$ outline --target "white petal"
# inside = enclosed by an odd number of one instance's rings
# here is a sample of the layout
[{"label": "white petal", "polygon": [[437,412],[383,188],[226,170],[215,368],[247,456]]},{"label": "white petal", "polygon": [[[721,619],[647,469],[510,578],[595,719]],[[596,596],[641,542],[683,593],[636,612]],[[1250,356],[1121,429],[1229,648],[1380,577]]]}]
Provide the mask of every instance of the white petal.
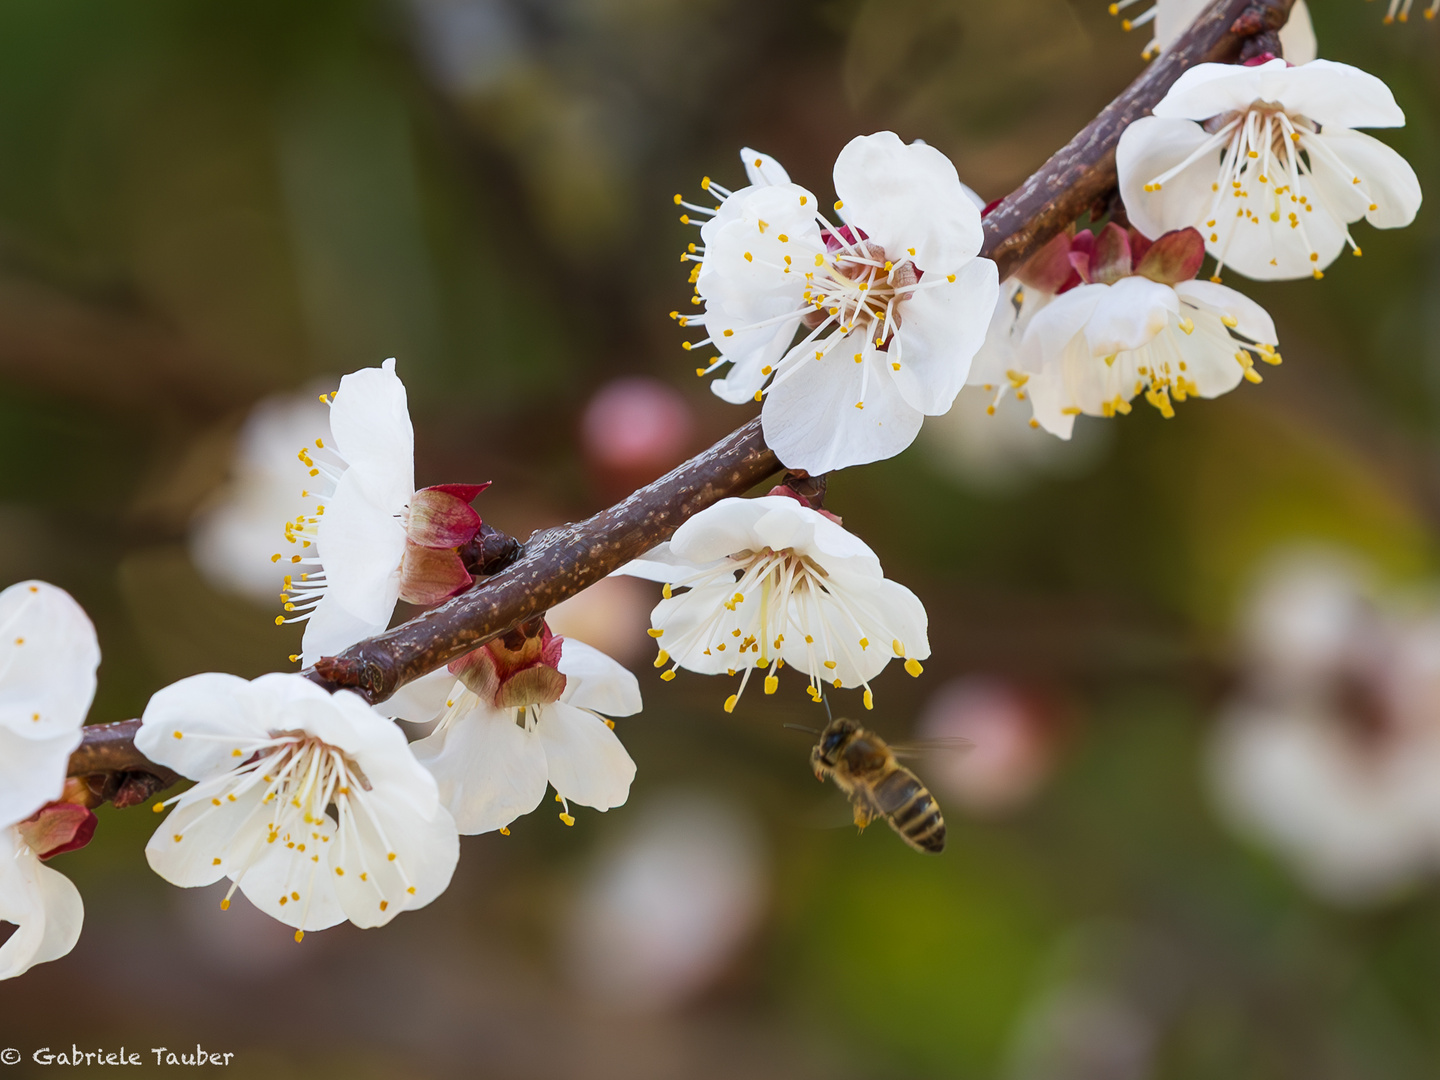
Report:
[{"label": "white petal", "polygon": [[141,716],[142,724],[134,742],[143,755],[192,779],[201,780],[227,772],[251,755],[255,743],[269,738],[268,719],[257,706],[249,682],[234,675],[207,673],[188,677],[154,693]]},{"label": "white petal", "polygon": [[892,362],[900,362],[900,370],[893,372],[895,383],[908,404],[928,415],[941,415],[948,412],[969,374],[972,358],[984,342],[999,294],[998,269],[989,259],[978,258],[965,263],[956,274],[956,280],[927,289],[923,286],[902,303],[897,342],[891,344]]},{"label": "white petal", "polygon": [[1201,63],[1184,71],[1153,110],[1153,115],[1158,118],[1203,121],[1223,113],[1245,109],[1264,96],[1261,88],[1266,76],[1287,70],[1283,60],[1273,60],[1255,67],[1215,63]]},{"label": "white petal", "polygon": [[1215,313],[1192,310],[1193,331],[1188,336],[1178,331],[1172,332],[1172,339],[1187,366],[1186,377],[1194,383],[1200,396],[1206,398],[1215,398],[1234,389],[1242,380],[1245,368],[1235,359],[1238,344]]},{"label": "white petal", "polygon": [[624,804],[637,768],[612,729],[592,713],[560,702],[542,707],[536,729],[544,749],[550,784],[567,799],[602,811]]},{"label": "white petal", "polygon": [[[725,651],[713,648],[706,654],[708,643],[718,638],[731,643],[730,631],[741,627],[749,618],[749,613],[732,612],[723,606],[734,594],[733,583],[698,588],[678,593],[658,604],[651,616],[652,624],[666,631],[658,644],[671,654],[671,659],[685,669],[701,674],[721,674],[732,668],[743,668],[746,662],[728,645]],[[720,619],[710,631],[701,633],[701,629],[718,613]]]},{"label": "white petal", "polygon": [[1143,347],[1167,326],[1171,317],[1179,312],[1179,299],[1173,287],[1138,276],[1123,278],[1104,289],[1085,327],[1085,336],[1093,354],[1101,358]]},{"label": "white petal", "polygon": [[720,500],[680,525],[669,542],[673,556],[699,566],[707,565],[750,547],[753,541],[755,523],[770,510],[769,504],[737,497]]},{"label": "white petal", "polygon": [[[1340,255],[1345,245],[1344,224],[1328,212],[1324,200],[1318,197],[1313,177],[1299,177],[1285,198],[1296,197],[1296,203],[1282,204],[1279,221],[1273,221],[1270,215],[1275,212],[1274,198],[1266,186],[1255,184],[1246,185],[1247,198],[1230,197],[1222,202],[1216,229],[1212,232],[1203,222],[1197,223],[1206,238],[1207,253],[1224,261],[1225,266],[1256,280],[1283,280],[1310,277],[1316,269],[1324,269]],[[1292,224],[1288,215],[1294,211],[1298,224]],[[1246,209],[1254,216],[1239,216]],[[1306,204],[1297,203],[1301,196],[1307,200]],[[1315,206],[1314,210],[1304,210],[1305,205]],[[1312,247],[1317,259],[1311,259]]]},{"label": "white petal", "polygon": [[547,773],[544,751],[537,736],[516,724],[514,712],[490,710],[482,707],[461,714],[432,735],[411,745],[416,757],[436,778],[442,803],[451,812],[460,834],[471,835],[497,830],[538,807],[545,794]]},{"label": "white petal", "polygon": [[[331,851],[336,847],[334,823],[326,816],[310,830],[331,838],[329,843],[322,843],[309,834],[294,838],[296,848],[291,848],[285,834],[276,842],[265,845],[255,862],[246,869],[239,883],[239,889],[255,907],[286,925],[307,931],[321,930],[345,921],[347,917],[334,888],[336,877],[330,864]],[[302,841],[306,846],[303,852],[298,849]]]},{"label": "white petal", "polygon": [[1153,239],[1175,229],[1203,225],[1213,197],[1212,185],[1220,167],[1221,149],[1219,145],[1176,175],[1164,181],[1159,191],[1145,191],[1146,186],[1185,160],[1211,137],[1193,121],[1151,117],[1137,119],[1123,132],[1117,146],[1116,160],[1120,191],[1131,224],[1143,234]]},{"label": "white petal", "polygon": [[905,144],[892,131],[853,138],[840,153],[834,168],[835,189],[844,205],[844,218],[858,226],[893,259],[914,247],[914,263],[924,271],[951,272],[978,253],[983,240],[978,209],[964,191],[953,164],[943,153],[925,144]]},{"label": "white petal", "polygon": [[438,718],[447,709],[447,701],[451,700],[457,684],[456,678],[443,667],[403,686],[385,701],[373,707],[380,716],[419,724],[428,723]]},{"label": "white petal", "polygon": [[215,790],[213,797],[220,801],[216,807],[208,796],[183,800],[157,827],[146,847],[146,856],[151,869],[172,884],[188,888],[210,885],[226,876],[234,877],[249,859],[263,850],[270,834],[271,809],[262,803],[266,785],[259,782],[229,800],[229,791]]},{"label": "white petal", "polygon": [[1173,287],[1184,303],[1233,318],[1236,322],[1235,331],[1253,341],[1278,346],[1278,339],[1272,319],[1261,306],[1242,294],[1221,284],[1203,280],[1179,282]]},{"label": "white petal", "polygon": [[459,841],[455,823],[449,812],[438,805],[428,817],[417,814],[405,801],[395,799],[395,789],[377,785],[373,791],[352,798],[341,838],[328,844],[330,884],[347,918],[359,927],[383,926],[403,910],[413,910],[431,903],[449,884],[459,857]]},{"label": "white petal", "polygon": [[381,504],[373,500],[362,485],[360,474],[354,468],[343,474],[326,506],[326,514],[321,518],[315,547],[325,569],[325,601],[339,606],[357,618],[373,623],[388,622],[398,598],[400,564],[404,553],[405,529],[398,516],[412,493],[408,491],[401,501]]},{"label": "white petal", "polygon": [[82,725],[94,695],[100,654],[93,624],[80,606],[63,590],[42,581],[24,581],[0,592],[0,726],[23,738],[50,740],[58,735],[74,733]]},{"label": "white petal", "polygon": [[1404,116],[1388,86],[1379,78],[1353,66],[1326,60],[1316,60],[1288,71],[1283,91],[1271,100],[1277,100],[1288,109],[1318,122],[1325,128],[1388,127],[1404,126]]},{"label": "white petal", "polygon": [[355,480],[374,502],[397,510],[407,502],[414,491],[414,441],[405,388],[394,372],[394,359],[389,359],[379,368],[366,368],[343,377],[330,411],[330,424],[336,450],[357,474]]},{"label": "white petal", "polygon": [[1036,315],[1027,328],[1021,342],[1020,356],[1025,371],[1039,374],[1065,350],[1082,331],[1106,293],[1107,287],[1102,285],[1081,285],[1059,296]]},{"label": "white petal", "polygon": [[[785,466],[816,474],[893,457],[909,446],[920,430],[924,414],[906,402],[894,380],[887,354],[875,350],[864,331],[847,335],[847,340],[833,347],[822,360],[815,360],[809,345],[795,350],[778,380],[769,388],[762,411],[762,428],[766,442]],[[853,363],[852,354],[860,352],[865,359],[859,364]]]},{"label": "white petal", "polygon": [[822,514],[792,499],[763,497],[759,504],[768,511],[754,525],[754,543],[750,547],[790,548],[813,559],[828,571],[879,579],[883,574],[878,558],[872,549],[857,536]]},{"label": "white petal", "polygon": [[986,337],[972,360],[966,381],[969,386],[994,386],[1004,382],[1008,371],[1018,368],[1016,329],[1021,309],[1015,304],[1015,297],[1023,287],[1018,279],[1011,278],[999,284],[996,304],[986,331]]},{"label": "white petal", "polygon": [[1318,44],[1311,17],[1305,0],[1297,0],[1292,7],[1287,22],[1279,31],[1279,38],[1284,58],[1290,63],[1304,66],[1317,58]]},{"label": "white petal", "polygon": [[[892,643],[898,639],[910,657],[923,660],[930,655],[927,633],[928,618],[918,597],[903,585],[889,580],[841,583],[832,583],[831,591],[821,595],[819,617],[827,626],[824,636],[816,631],[814,606],[795,615],[780,652],[787,665],[827,681],[839,679],[843,687],[854,687],[875,678],[896,656]],[[826,643],[836,666],[832,669],[824,666]],[[806,627],[815,638],[814,647],[806,646]],[[869,643],[863,646],[858,643],[862,637]]]},{"label": "white petal", "polygon": [[771,156],[745,146],[740,152],[745,171],[751,185],[757,186],[765,186],[790,183],[790,178],[786,170]]},{"label": "white petal", "polygon": [[26,819],[47,803],[62,795],[70,755],[81,740],[81,732],[63,733],[45,740],[24,738],[0,727],[0,828]]},{"label": "white petal", "polygon": [[1064,382],[1062,364],[1055,363],[1040,373],[1032,374],[1026,386],[1032,406],[1032,416],[1045,431],[1067,441],[1072,437],[1075,413],[1065,411],[1075,406],[1075,402]]},{"label": "white petal", "polygon": [[0,922],[12,923],[17,929],[0,948],[0,980],[18,977],[36,964],[59,959],[71,951],[78,940],[83,920],[83,904],[76,888],[64,875],[43,865],[12,829],[0,829]]},{"label": "white petal", "polygon": [[336,655],[362,640],[376,635],[388,628],[389,616],[382,620],[369,620],[360,618],[342,607],[339,601],[326,596],[321,600],[305,623],[305,629],[302,639],[301,662],[306,665],[313,664],[322,657]]},{"label": "white petal", "polygon": [[638,681],[628,669],[600,651],[572,638],[565,638],[557,670],[566,676],[566,687],[561,699],[573,706],[611,716],[628,716],[642,711],[642,701]]},{"label": "white petal", "polygon": [[[1325,160],[1325,155],[1312,153],[1314,176],[1326,207],[1350,221],[1364,216],[1376,228],[1394,228],[1407,226],[1414,220],[1422,201],[1421,187],[1412,167],[1397,151],[1369,135],[1334,127],[1314,137],[1345,166],[1346,174],[1337,174],[1333,163]],[[1362,181],[1359,185],[1352,183],[1357,177]],[[1372,199],[1377,209],[1370,210]]]},{"label": "white petal", "polygon": [[[765,368],[774,368],[787,351],[801,321],[800,316],[754,329],[745,329],[746,325],[799,309],[801,302],[799,296],[781,296],[770,297],[768,304],[748,304],[744,314],[732,314],[721,301],[712,299],[706,302],[707,325],[716,338],[712,345],[732,365],[722,378],[713,379],[710,384],[713,393],[732,404],[738,404],[752,400],[755,393],[768,381],[770,374]],[[710,357],[701,354],[705,366],[709,367]],[[733,330],[730,338],[724,335],[725,328]]]},{"label": "white petal", "polygon": [[613,572],[613,575],[630,576],[662,583],[672,583],[702,567],[713,565],[716,560],[701,564],[674,551],[670,541],[665,541],[653,548],[643,556],[630,562]]}]

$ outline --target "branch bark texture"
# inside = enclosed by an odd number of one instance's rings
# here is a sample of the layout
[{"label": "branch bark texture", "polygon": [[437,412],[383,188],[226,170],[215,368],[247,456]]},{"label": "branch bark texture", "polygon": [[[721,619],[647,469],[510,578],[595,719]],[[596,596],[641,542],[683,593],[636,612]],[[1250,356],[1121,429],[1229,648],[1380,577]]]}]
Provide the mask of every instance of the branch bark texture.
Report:
[{"label": "branch bark texture", "polygon": [[[516,551],[513,558],[465,592],[403,624],[322,661],[303,673],[331,690],[352,689],[378,704],[404,685],[538,615],[589,586],[666,539],[689,517],[725,497],[742,495],[780,470],[780,463],[765,443],[758,417],[661,478],[587,520],[539,532]],[[1277,49],[1274,31],[1285,22],[1293,0],[1216,0],[1192,27],[1058,153],[984,217],[984,255],[997,262],[1002,279],[1009,276],[1045,243],[1092,207],[1106,205],[1116,186],[1115,147],[1125,126],[1149,112],[1184,70],[1199,62],[1239,60]],[[140,772],[169,776],[133,749],[138,720],[116,724],[89,726],[69,765],[71,775]]]}]

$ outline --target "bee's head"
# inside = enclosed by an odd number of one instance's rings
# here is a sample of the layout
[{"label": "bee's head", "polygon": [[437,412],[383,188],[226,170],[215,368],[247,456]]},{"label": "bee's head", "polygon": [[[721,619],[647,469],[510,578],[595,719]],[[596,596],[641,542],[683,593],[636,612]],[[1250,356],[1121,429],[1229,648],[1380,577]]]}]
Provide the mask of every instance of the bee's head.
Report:
[{"label": "bee's head", "polygon": [[818,755],[828,764],[834,764],[840,752],[852,736],[860,730],[860,725],[855,721],[845,718],[838,718],[831,721],[822,733],[817,747]]}]

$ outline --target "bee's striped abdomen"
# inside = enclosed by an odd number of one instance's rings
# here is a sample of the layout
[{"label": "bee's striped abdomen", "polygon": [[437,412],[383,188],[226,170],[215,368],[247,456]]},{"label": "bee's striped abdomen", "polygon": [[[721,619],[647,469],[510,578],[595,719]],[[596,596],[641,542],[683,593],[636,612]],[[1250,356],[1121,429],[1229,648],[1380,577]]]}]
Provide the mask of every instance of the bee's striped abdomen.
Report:
[{"label": "bee's striped abdomen", "polygon": [[912,846],[920,850],[935,853],[943,851],[945,840],[945,826],[943,816],[937,802],[915,775],[907,769],[897,765],[893,771],[875,786],[876,801],[888,816],[889,822],[896,832]]}]

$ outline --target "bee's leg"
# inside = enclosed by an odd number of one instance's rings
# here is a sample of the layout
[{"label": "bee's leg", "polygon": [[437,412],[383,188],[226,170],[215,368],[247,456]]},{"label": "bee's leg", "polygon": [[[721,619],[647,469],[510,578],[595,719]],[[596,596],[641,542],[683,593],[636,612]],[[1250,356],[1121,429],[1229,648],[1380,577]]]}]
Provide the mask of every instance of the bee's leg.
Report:
[{"label": "bee's leg", "polygon": [[863,802],[857,801],[853,805],[854,814],[853,815],[854,823],[859,831],[863,832],[866,827],[873,821],[874,816],[868,807]]}]

